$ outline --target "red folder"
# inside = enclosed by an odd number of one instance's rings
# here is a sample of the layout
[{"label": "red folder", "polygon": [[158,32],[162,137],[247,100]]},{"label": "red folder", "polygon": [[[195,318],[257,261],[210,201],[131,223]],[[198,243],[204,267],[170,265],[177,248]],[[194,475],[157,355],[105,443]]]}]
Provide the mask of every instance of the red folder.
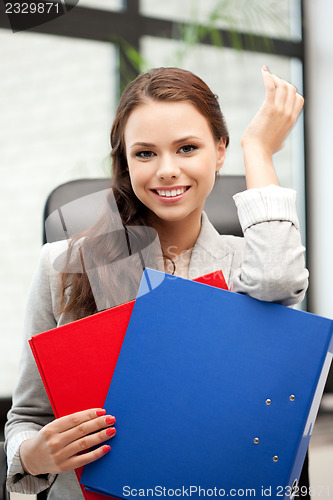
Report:
[{"label": "red folder", "polygon": [[[102,407],[106,398],[110,384],[135,301],[126,303],[59,327],[33,336],[29,341],[38,368],[56,418],[89,408]],[[228,289],[222,271],[219,270],[193,280],[219,288]],[[102,500],[110,497],[88,491],[81,487],[85,500]],[[83,468],[78,468],[75,473],[80,480]]]},{"label": "red folder", "polygon": [[[56,418],[89,408],[102,407],[105,399],[134,305],[134,301],[130,302],[34,336],[29,341],[30,345]],[[88,492],[81,486],[82,491],[86,500],[100,500],[108,498],[99,494]],[[83,468],[78,468],[75,473],[80,480]]]}]

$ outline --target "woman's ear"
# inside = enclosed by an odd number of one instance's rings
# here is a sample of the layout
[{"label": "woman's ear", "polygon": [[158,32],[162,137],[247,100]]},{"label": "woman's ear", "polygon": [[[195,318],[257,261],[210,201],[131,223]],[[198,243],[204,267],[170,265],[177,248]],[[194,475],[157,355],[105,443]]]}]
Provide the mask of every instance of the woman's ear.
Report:
[{"label": "woman's ear", "polygon": [[216,172],[218,172],[222,167],[224,163],[226,152],[226,141],[225,139],[221,137],[219,141],[217,143],[217,155]]}]

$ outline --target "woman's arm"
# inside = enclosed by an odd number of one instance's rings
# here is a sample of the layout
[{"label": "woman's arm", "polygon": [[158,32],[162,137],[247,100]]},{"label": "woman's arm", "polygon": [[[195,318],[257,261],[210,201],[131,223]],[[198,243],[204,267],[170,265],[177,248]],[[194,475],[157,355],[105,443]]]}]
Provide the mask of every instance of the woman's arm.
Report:
[{"label": "woman's arm", "polygon": [[297,93],[295,87],[285,81],[270,73],[266,67],[262,67],[262,73],[265,89],[265,98],[261,107],[247,128],[243,136],[242,141],[247,187],[248,189],[252,188],[263,187],[272,184],[279,185],[278,179],[273,166],[272,155],[283,147],[284,140],[293,126],[303,106],[304,100],[302,96]]},{"label": "woman's arm", "polygon": [[294,190],[273,185],[247,190],[234,196],[242,228],[244,233],[245,249],[233,274],[231,287],[233,291],[249,295],[260,300],[275,302],[288,306],[302,301],[308,286],[308,272],[305,266],[304,252],[306,248],[302,245],[296,209],[296,194]]},{"label": "woman's arm", "polygon": [[308,285],[308,272],[305,267],[304,250],[302,243],[296,209],[296,192],[290,189],[280,187],[273,165],[272,155],[283,147],[284,140],[293,126],[302,108],[304,101],[293,86],[272,74],[264,66],[262,73],[265,89],[265,99],[259,110],[247,128],[242,139],[247,187],[247,191],[234,196],[245,239],[245,251],[243,260],[233,277],[232,290],[263,300],[276,302],[286,305],[296,304],[303,299]]}]

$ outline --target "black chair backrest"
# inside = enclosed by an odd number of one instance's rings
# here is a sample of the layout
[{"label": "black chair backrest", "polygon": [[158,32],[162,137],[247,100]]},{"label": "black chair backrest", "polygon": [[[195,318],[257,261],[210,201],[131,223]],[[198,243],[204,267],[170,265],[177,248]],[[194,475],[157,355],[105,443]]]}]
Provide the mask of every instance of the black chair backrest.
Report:
[{"label": "black chair backrest", "polygon": [[4,442],[1,441],[0,444],[0,500],[5,500],[9,499],[9,496],[6,487],[6,478],[7,466],[6,455],[4,449]]},{"label": "black chair backrest", "polygon": [[246,183],[245,176],[227,175],[222,175],[217,177],[214,187],[211,193],[207,198],[204,209],[208,216],[211,222],[220,234],[227,234],[237,236],[243,236],[243,234],[239,221],[235,204],[232,198],[233,195],[246,189]]},{"label": "black chair backrest", "polygon": [[[231,195],[246,189],[245,176],[218,176],[214,187],[205,204],[205,210],[211,222],[220,234],[231,234],[237,236],[242,236],[242,231],[238,219],[237,212]],[[94,179],[80,179],[71,181],[63,184],[54,189],[47,198],[44,211],[44,222],[55,211],[69,203],[80,198],[93,193],[110,188],[112,182],[110,178],[96,178]],[[43,232],[43,243],[50,242],[62,239],[66,237],[63,231],[56,227],[48,233],[47,238],[44,223]],[[80,212],[77,219],[77,232],[82,230],[82,221],[91,219],[90,207],[84,203],[80,205]],[[71,233],[73,234],[73,224]],[[49,218],[49,223],[52,223]]]},{"label": "black chair backrest", "polygon": [[4,441],[3,443],[4,436],[3,431],[7,416],[7,412],[8,412],[11,406],[11,397],[6,397],[4,398],[0,398],[0,500],[9,500],[9,495],[6,489],[6,483],[7,463],[6,456],[4,448]]}]

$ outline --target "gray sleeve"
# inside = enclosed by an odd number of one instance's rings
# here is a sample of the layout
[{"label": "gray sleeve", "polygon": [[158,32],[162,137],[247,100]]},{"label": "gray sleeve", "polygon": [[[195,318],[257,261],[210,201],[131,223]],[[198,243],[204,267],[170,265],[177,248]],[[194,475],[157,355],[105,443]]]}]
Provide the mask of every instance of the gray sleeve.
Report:
[{"label": "gray sleeve", "polygon": [[232,281],[232,290],[239,293],[243,293],[258,299],[278,303],[289,306],[300,302],[304,298],[308,285],[308,272],[305,266],[304,252],[306,248],[302,246],[296,209],[296,191],[272,185],[264,188],[252,189],[238,194],[234,197],[245,238],[245,246],[244,259],[240,266],[235,270]]},{"label": "gray sleeve", "polygon": [[36,478],[23,473],[19,459],[19,447],[23,440],[32,436],[50,421],[54,419],[54,415],[31,351],[28,342],[32,335],[57,327],[55,316],[50,283],[51,276],[54,272],[49,257],[49,245],[45,245],[42,250],[39,264],[31,284],[27,300],[25,314],[23,344],[19,367],[19,379],[13,395],[13,404],[8,416],[8,420],[5,427],[6,448],[8,459],[8,477],[7,486],[9,490],[24,493],[35,493],[47,487],[53,480],[55,476]]}]

